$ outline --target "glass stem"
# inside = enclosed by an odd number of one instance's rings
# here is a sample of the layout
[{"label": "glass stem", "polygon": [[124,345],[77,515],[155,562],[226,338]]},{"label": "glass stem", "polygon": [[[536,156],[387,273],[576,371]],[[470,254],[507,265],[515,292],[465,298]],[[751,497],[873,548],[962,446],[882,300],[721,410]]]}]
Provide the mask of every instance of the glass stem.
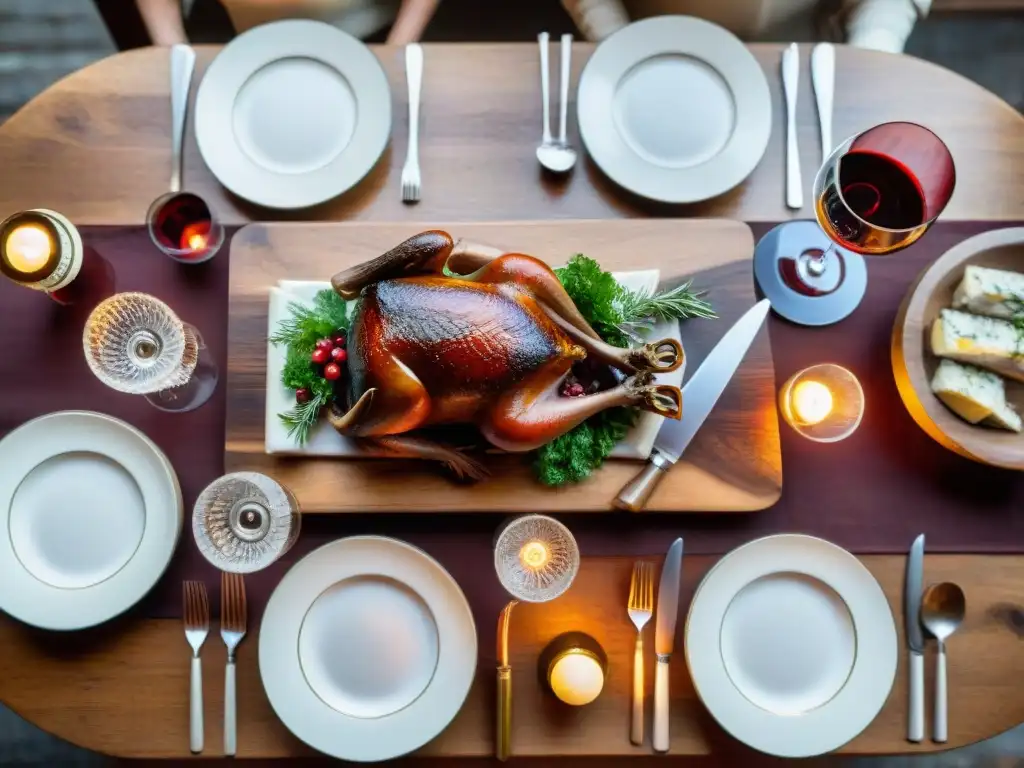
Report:
[{"label": "glass stem", "polygon": [[819,277],[823,275],[827,268],[827,263],[829,255],[834,251],[836,247],[834,243],[830,243],[827,249],[821,252],[817,255],[811,256],[807,262],[807,272],[814,277]]}]

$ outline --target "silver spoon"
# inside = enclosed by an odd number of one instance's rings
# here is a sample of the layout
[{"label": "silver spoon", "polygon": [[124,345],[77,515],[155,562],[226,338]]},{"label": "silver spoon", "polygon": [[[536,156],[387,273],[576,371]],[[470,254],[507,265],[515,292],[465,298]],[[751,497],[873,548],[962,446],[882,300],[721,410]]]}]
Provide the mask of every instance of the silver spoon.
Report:
[{"label": "silver spoon", "polygon": [[933,741],[944,744],[947,740],[947,689],[945,641],[954,633],[963,620],[966,609],[964,593],[958,585],[951,583],[941,583],[929,587],[922,598],[921,617],[922,624],[938,640],[938,652],[936,660],[935,703],[933,730]]},{"label": "silver spoon", "polygon": [[561,77],[560,134],[558,142],[553,138],[550,126],[550,98],[548,53],[549,33],[543,32],[538,35],[540,57],[543,129],[542,142],[536,150],[537,159],[543,167],[555,173],[565,173],[574,166],[576,159],[576,152],[568,146],[566,125],[567,119],[568,84],[571,52],[571,35],[563,35],[561,46]]}]

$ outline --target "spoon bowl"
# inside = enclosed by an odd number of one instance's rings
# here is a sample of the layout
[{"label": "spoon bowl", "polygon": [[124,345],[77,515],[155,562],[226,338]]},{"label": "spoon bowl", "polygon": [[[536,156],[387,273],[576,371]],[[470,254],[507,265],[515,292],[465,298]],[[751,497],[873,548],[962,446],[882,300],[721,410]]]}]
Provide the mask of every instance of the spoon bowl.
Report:
[{"label": "spoon bowl", "polygon": [[564,173],[570,170],[576,162],[577,153],[569,147],[556,144],[541,144],[536,151],[537,159],[544,168],[554,173]]}]

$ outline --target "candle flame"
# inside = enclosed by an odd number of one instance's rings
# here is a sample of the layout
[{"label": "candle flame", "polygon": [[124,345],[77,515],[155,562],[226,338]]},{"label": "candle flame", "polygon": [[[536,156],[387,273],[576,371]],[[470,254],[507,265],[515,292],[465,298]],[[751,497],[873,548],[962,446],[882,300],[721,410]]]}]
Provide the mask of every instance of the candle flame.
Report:
[{"label": "candle flame", "polygon": [[529,541],[520,549],[520,559],[524,566],[532,570],[538,570],[544,567],[548,562],[550,558],[550,554],[548,548],[543,542],[537,541]]},{"label": "candle flame", "polygon": [[35,272],[44,266],[52,253],[52,243],[49,234],[40,226],[33,224],[25,224],[14,229],[8,237],[5,244],[7,260],[13,268],[21,272],[28,273]]},{"label": "candle flame", "polygon": [[206,245],[206,237],[200,233],[193,233],[188,236],[187,243],[189,248],[193,250],[202,250]]},{"label": "candle flame", "polygon": [[794,413],[801,423],[808,425],[816,425],[825,420],[833,410],[834,402],[832,393],[826,385],[820,382],[811,380],[806,380],[798,383],[793,389],[791,394],[792,406]]}]

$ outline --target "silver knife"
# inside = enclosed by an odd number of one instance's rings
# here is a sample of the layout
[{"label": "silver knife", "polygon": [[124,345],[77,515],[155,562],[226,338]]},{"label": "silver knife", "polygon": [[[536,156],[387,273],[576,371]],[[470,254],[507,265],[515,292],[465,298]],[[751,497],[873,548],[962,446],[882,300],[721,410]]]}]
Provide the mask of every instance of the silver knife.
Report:
[{"label": "silver knife", "polygon": [[653,746],[656,751],[665,752],[669,751],[669,662],[673,650],[678,610],[682,556],[683,552],[683,538],[677,538],[669,549],[662,570],[659,588],[656,620],[655,643],[656,656],[653,737]]},{"label": "silver knife", "polygon": [[800,161],[797,139],[796,108],[798,92],[799,70],[799,53],[797,44],[793,43],[783,51],[781,69],[787,113],[786,128],[787,141],[786,162],[786,205],[792,209],[799,209],[803,207]]},{"label": "silver knife", "polygon": [[680,420],[666,419],[659,432],[650,458],[644,469],[620,491],[613,503],[618,508],[633,511],[641,511],[665,471],[675,464],[704,422],[728,384],[758,333],[770,309],[769,300],[763,299],[745,313],[726,333],[683,388],[683,412]]},{"label": "silver knife", "polygon": [[828,158],[833,149],[832,136],[832,122],[834,87],[835,59],[834,46],[830,43],[819,43],[812,48],[811,59],[811,76],[816,99],[821,138],[822,152],[822,163]]},{"label": "silver knife", "polygon": [[910,550],[906,566],[904,600],[905,632],[909,654],[909,714],[907,739],[912,742],[922,742],[924,735],[924,669],[923,664],[924,638],[920,615],[923,584],[923,558],[926,535],[922,534],[915,539]]}]

